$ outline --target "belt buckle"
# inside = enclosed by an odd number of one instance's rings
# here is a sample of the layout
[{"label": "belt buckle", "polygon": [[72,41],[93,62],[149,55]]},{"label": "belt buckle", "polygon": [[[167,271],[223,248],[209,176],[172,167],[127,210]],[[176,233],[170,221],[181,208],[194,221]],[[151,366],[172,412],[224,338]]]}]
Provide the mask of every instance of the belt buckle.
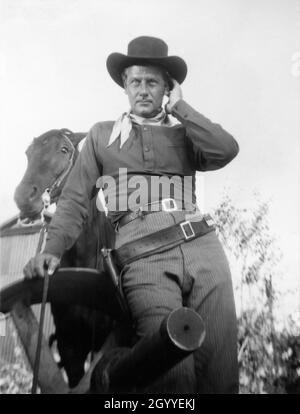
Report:
[{"label": "belt buckle", "polygon": [[[180,222],[181,229],[183,233],[186,240],[188,240],[194,237],[195,237],[195,233],[193,229],[190,221],[186,221],[181,223]],[[188,230],[187,231],[186,226],[188,226]]]},{"label": "belt buckle", "polygon": [[[175,200],[171,198],[161,199],[162,209],[163,211],[168,212],[177,211],[178,209],[177,204]],[[170,204],[167,204],[168,203]]]}]

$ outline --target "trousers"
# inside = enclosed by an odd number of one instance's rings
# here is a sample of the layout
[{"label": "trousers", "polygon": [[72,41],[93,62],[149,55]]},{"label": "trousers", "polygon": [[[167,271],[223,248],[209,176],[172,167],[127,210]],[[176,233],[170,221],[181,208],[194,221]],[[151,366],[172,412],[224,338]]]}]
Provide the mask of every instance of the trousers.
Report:
[{"label": "trousers", "polygon": [[[154,254],[149,257],[139,259],[125,266],[121,273],[122,288],[136,326],[136,333],[140,338],[147,334],[152,334],[158,330],[163,319],[173,310],[183,306],[191,307],[201,316],[205,324],[206,336],[202,347],[178,364],[153,384],[142,392],[156,393],[199,394],[232,393],[238,393],[237,332],[237,324],[231,276],[227,258],[214,230],[203,236],[184,243],[172,249]],[[166,212],[160,211],[134,220],[118,230],[116,236],[116,249],[128,242],[177,223],[185,219],[187,214],[183,211]]]}]

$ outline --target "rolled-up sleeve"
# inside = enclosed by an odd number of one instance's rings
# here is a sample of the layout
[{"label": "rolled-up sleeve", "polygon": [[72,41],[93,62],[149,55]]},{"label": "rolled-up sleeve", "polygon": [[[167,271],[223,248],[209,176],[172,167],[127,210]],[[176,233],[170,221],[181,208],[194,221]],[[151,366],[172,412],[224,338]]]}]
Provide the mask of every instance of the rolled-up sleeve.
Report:
[{"label": "rolled-up sleeve", "polygon": [[86,141],[77,159],[64,187],[58,203],[56,212],[50,224],[44,252],[53,254],[58,257],[62,256],[65,250],[70,249],[79,236],[85,222],[88,216],[90,199],[92,198],[97,181],[102,172],[102,166],[101,161],[97,157],[95,139],[96,141],[96,134],[93,127],[88,134]]},{"label": "rolled-up sleeve", "polygon": [[172,108],[172,115],[178,119],[186,129],[186,135],[188,150],[194,162],[195,169],[199,171],[204,171],[220,169],[230,162],[239,153],[239,146],[235,139],[219,125],[211,122],[211,121],[195,110],[183,100],[179,100]]}]

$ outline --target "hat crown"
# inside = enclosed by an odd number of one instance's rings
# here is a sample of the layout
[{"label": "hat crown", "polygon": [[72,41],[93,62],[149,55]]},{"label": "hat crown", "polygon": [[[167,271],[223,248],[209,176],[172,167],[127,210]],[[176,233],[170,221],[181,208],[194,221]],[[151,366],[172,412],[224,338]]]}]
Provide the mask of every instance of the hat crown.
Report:
[{"label": "hat crown", "polygon": [[168,56],[168,47],[166,43],[162,40],[158,38],[146,36],[142,36],[132,40],[128,45],[128,56],[137,57],[148,58],[146,57],[153,58],[160,58]]}]

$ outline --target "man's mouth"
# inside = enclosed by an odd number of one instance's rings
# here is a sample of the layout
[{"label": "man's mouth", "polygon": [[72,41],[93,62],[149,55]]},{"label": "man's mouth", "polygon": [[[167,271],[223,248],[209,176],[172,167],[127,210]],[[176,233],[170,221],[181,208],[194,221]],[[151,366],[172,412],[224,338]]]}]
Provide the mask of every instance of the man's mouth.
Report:
[{"label": "man's mouth", "polygon": [[138,101],[138,104],[143,104],[141,105],[146,104],[150,104],[153,102],[149,101]]}]

